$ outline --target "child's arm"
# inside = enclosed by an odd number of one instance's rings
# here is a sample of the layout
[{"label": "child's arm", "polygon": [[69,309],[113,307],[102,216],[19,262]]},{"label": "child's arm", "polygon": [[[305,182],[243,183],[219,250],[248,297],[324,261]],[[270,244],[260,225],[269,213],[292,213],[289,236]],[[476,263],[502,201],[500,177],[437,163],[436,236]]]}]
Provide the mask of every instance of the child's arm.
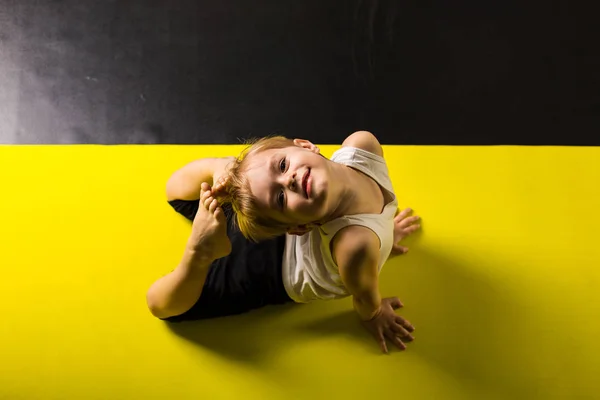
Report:
[{"label": "child's arm", "polygon": [[403,306],[397,298],[381,298],[378,284],[379,238],[370,230],[361,226],[351,226],[341,230],[333,240],[333,253],[345,286],[353,297],[353,305],[363,324],[373,335],[380,345],[383,352],[387,352],[386,337],[401,349],[406,349],[403,340],[408,341],[413,339],[410,333],[414,330],[410,323],[395,313],[394,309]]},{"label": "child's arm", "polygon": [[379,245],[378,237],[371,231],[361,226],[350,226],[339,231],[334,238],[332,245],[334,258],[345,286],[353,297],[353,306],[362,320],[369,320],[378,314],[381,308],[381,298],[378,288],[378,263],[379,255],[377,250]]},{"label": "child's arm", "polygon": [[196,160],[187,164],[173,173],[169,179],[166,186],[167,200],[198,200],[201,189],[202,182],[206,182],[211,186],[223,175],[228,171],[229,167],[234,160],[234,157],[227,157],[223,158],[205,158]]}]

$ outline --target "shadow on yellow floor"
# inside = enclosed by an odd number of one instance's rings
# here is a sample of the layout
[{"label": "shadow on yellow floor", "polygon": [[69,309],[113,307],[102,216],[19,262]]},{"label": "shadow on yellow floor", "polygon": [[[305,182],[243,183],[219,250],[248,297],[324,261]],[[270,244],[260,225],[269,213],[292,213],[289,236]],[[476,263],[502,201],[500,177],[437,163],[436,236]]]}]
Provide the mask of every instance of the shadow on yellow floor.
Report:
[{"label": "shadow on yellow floor", "polygon": [[[165,322],[166,326],[175,334],[189,341],[202,348],[233,360],[258,365],[273,356],[269,353],[277,352],[279,346],[284,345],[283,341],[274,338],[284,332],[289,332],[290,328],[285,326],[285,314],[292,309],[301,306],[294,304],[286,304],[286,305],[270,306],[245,314],[208,320],[181,322],[175,323]],[[282,321],[280,329],[277,329],[277,321]]]}]

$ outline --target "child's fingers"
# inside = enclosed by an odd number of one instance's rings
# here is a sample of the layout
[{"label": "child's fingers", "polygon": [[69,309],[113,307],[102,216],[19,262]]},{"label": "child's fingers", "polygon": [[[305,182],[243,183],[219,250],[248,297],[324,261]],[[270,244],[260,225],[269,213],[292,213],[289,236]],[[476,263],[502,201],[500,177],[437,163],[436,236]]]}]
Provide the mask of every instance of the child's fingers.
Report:
[{"label": "child's fingers", "polygon": [[394,221],[397,223],[407,221],[415,221],[421,218],[418,216],[408,216],[408,213],[404,214],[401,213],[394,218]]},{"label": "child's fingers", "polygon": [[395,220],[395,222],[398,226],[403,228],[406,227],[407,227],[416,222],[420,220],[420,217],[418,216],[413,216],[398,220]]},{"label": "child's fingers", "polygon": [[396,297],[394,297],[389,299],[389,302],[390,306],[395,310],[404,307],[403,303]]},{"label": "child's fingers", "polygon": [[406,346],[402,341],[399,336],[396,335],[392,333],[388,333],[390,334],[386,335],[394,344],[397,347],[401,350],[406,350]]},{"label": "child's fingers", "polygon": [[406,254],[409,250],[409,248],[404,246],[398,245],[394,245],[393,248],[394,252],[398,254]]},{"label": "child's fingers", "polygon": [[408,334],[408,333],[403,327],[396,323],[392,323],[394,324],[391,324],[389,329],[396,335],[400,336],[404,336]]},{"label": "child's fingers", "polygon": [[416,232],[419,228],[420,230],[420,224],[416,224],[407,227],[403,229],[403,232],[408,235],[409,234]]},{"label": "child's fingers", "polygon": [[390,329],[395,335],[400,337],[401,338],[406,341],[413,341],[414,337],[401,325],[396,322],[395,322],[390,325]]},{"label": "child's fingers", "polygon": [[229,176],[227,175],[225,176],[221,176],[217,181],[218,184],[222,186],[226,186],[229,182]]},{"label": "child's fingers", "polygon": [[213,192],[220,192],[224,187],[223,183],[219,181],[213,185]]},{"label": "child's fingers", "polygon": [[409,321],[400,316],[396,316],[396,317],[395,321],[402,326],[409,332],[414,332],[415,329]]},{"label": "child's fingers", "polygon": [[415,222],[419,220],[421,218],[418,216],[410,216],[412,217],[408,217],[404,220],[405,222],[410,224]]},{"label": "child's fingers", "polygon": [[226,193],[226,187],[222,185],[216,185],[215,187],[214,185],[213,191],[215,194],[219,194],[220,195]]},{"label": "child's fingers", "polygon": [[387,354],[388,352],[387,344],[385,338],[385,337],[382,331],[378,331],[375,337],[379,344],[382,351],[383,352]]},{"label": "child's fingers", "polygon": [[228,183],[229,185],[229,180],[226,178],[220,177],[222,178],[219,178],[215,186],[214,185],[214,190],[217,191],[221,192],[222,191],[227,191]]},{"label": "child's fingers", "polygon": [[395,221],[398,221],[403,219],[407,217],[412,211],[412,209],[410,208],[406,208],[398,213],[395,217]]}]

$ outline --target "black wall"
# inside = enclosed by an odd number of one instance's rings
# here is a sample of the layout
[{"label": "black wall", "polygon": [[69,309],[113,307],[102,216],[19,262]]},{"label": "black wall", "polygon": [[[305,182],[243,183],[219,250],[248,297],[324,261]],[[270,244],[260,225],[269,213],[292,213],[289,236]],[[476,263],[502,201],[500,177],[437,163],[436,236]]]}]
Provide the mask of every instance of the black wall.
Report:
[{"label": "black wall", "polygon": [[599,58],[594,13],[567,4],[538,6],[530,2],[441,1],[428,3],[390,0],[300,1],[264,0],[176,1],[124,0],[68,0],[62,1],[0,0],[0,143],[238,143],[240,138],[278,133],[322,143],[339,143],[350,131],[369,129],[387,144],[600,144]]}]

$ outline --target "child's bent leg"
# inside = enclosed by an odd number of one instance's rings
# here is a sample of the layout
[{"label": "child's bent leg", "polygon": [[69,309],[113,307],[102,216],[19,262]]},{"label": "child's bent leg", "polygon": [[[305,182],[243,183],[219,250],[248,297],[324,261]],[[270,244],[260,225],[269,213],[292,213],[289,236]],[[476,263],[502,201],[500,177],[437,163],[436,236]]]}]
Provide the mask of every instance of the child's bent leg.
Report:
[{"label": "child's bent leg", "polygon": [[227,256],[231,251],[231,244],[227,235],[227,222],[222,209],[218,206],[217,202],[211,195],[210,188],[207,184],[203,184],[203,191],[200,197],[199,206],[193,221],[192,231],[181,262],[175,270],[155,282],[147,292],[147,300],[148,306],[153,315],[162,319],[182,314],[190,309],[200,298],[211,264],[217,259]]},{"label": "child's bent leg", "polygon": [[184,313],[192,307],[200,297],[212,260],[205,257],[200,253],[186,249],[182,261],[176,269],[167,275],[157,280],[149,289],[147,293],[147,303],[150,310],[153,315],[158,318],[166,318]]}]

